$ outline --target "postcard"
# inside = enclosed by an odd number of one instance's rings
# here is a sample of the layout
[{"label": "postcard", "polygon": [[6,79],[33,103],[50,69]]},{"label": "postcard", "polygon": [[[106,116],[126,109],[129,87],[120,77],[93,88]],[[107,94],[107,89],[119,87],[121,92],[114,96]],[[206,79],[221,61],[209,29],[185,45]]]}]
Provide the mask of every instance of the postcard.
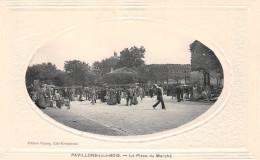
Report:
[{"label": "postcard", "polygon": [[30,0],[19,1],[5,0],[0,3],[1,37],[1,57],[2,83],[0,121],[0,159],[99,159],[242,159],[259,159],[259,98],[259,67],[257,50],[259,1],[238,2],[233,0],[228,2],[220,1],[157,1],[132,0],[120,1],[110,0],[105,2],[82,0],[78,1]]}]

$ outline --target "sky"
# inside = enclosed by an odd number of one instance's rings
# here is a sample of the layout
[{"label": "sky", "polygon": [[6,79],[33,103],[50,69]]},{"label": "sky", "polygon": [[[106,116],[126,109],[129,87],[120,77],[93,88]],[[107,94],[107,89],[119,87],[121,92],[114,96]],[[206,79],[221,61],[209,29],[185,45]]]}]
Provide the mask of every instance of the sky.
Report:
[{"label": "sky", "polygon": [[70,60],[76,59],[87,63],[91,66],[93,62],[112,57],[115,50],[120,56],[120,52],[125,48],[130,48],[133,46],[139,47],[143,45],[146,51],[144,60],[146,64],[164,64],[168,63],[177,64],[190,64],[190,60],[191,54],[189,50],[189,46],[195,39],[186,35],[185,32],[181,32],[165,25],[163,25],[145,22],[112,22],[114,23],[109,23],[90,25],[82,25],[68,29],[52,37],[46,42],[39,46],[30,62],[30,65],[43,63],[44,62],[50,62],[56,65],[57,68],[63,70],[64,62]]}]

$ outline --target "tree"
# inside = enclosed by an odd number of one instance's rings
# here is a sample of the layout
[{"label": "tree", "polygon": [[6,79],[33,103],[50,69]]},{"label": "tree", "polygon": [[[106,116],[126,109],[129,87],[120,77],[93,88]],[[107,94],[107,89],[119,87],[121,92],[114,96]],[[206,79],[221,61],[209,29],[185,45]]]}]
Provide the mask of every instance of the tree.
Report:
[{"label": "tree", "polygon": [[216,69],[212,71],[211,72],[210,74],[213,79],[214,77],[217,81],[217,85],[219,88],[221,81],[222,78],[223,80],[223,70],[219,68],[220,69]]},{"label": "tree", "polygon": [[68,76],[68,74],[63,71],[59,70],[58,70],[56,75],[53,80],[53,82],[55,86],[71,86],[73,84],[73,80]]},{"label": "tree", "polygon": [[33,84],[33,81],[38,79],[42,83],[50,84],[54,84],[54,77],[58,76],[57,75],[58,70],[55,65],[49,62],[47,63],[38,64],[31,66],[30,65],[27,69],[26,74],[26,85],[29,86],[31,84]]},{"label": "tree", "polygon": [[146,67],[148,67],[150,80],[157,82],[158,80],[161,81],[167,81],[167,86],[169,82],[169,79],[174,79],[178,84],[180,80],[189,78],[190,72],[190,65],[188,64],[153,64]]},{"label": "tree", "polygon": [[138,48],[135,46],[134,46],[130,48],[131,49],[125,48],[122,52],[121,50],[119,60],[117,64],[117,68],[127,67],[130,68],[141,66],[143,63],[144,65],[144,61],[143,59],[146,51],[144,47],[142,46],[139,48]]},{"label": "tree", "polygon": [[203,73],[198,71],[194,71],[190,73],[190,84],[194,85],[195,84],[199,84],[199,85],[203,84]]},{"label": "tree", "polygon": [[107,58],[101,61],[102,62],[97,61],[93,63],[92,68],[93,69],[99,70],[99,74],[102,75],[106,74],[110,72],[111,68],[115,69],[119,60],[118,59],[114,57],[109,57],[111,58]]},{"label": "tree", "polygon": [[[222,71],[222,67],[218,59],[212,50],[210,49],[200,42],[196,40],[191,44],[190,43],[191,61],[191,70],[194,71],[199,71],[203,73],[204,77],[204,85],[210,85],[210,72],[217,69]],[[223,71],[222,72],[223,74]]]},{"label": "tree", "polygon": [[64,66],[65,71],[70,79],[72,80],[73,85],[81,85],[85,86],[90,84],[94,84],[93,79],[91,76],[90,69],[89,65],[84,62],[82,62],[78,60],[73,60],[69,61],[65,61]]},{"label": "tree", "polygon": [[183,65],[182,66],[182,71],[184,76],[185,82],[186,85],[187,83],[188,78],[190,82],[191,65],[189,64],[185,64]]},{"label": "tree", "polygon": [[159,79],[159,81],[166,80],[167,80],[169,75],[168,74],[168,69],[165,65],[155,64],[151,64],[153,65],[149,65],[149,74],[151,78],[151,80],[155,81],[156,83]]},{"label": "tree", "polygon": [[147,65],[143,64],[137,67],[132,68],[133,70],[137,72],[137,82],[143,84],[147,83],[150,78],[149,71],[149,67],[148,69]]}]

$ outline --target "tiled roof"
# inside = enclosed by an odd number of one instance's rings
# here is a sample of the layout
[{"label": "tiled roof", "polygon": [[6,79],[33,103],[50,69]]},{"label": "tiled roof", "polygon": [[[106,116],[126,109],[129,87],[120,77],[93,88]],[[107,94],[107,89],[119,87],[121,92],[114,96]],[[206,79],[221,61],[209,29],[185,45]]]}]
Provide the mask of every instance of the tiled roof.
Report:
[{"label": "tiled roof", "polygon": [[122,67],[124,68],[119,68],[112,71],[109,73],[132,73],[136,74],[137,72],[130,69],[126,67]]}]

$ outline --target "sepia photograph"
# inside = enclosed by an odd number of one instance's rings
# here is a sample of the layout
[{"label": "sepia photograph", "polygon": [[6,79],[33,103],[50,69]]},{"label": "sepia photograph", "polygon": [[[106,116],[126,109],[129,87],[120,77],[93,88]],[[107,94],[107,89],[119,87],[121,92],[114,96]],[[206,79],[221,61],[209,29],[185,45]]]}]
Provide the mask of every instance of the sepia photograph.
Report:
[{"label": "sepia photograph", "polygon": [[74,0],[2,0],[0,4],[0,55],[1,83],[0,132],[0,159],[17,160],[43,160],[105,159],[223,159],[227,160],[244,159],[251,160],[260,158],[260,110],[259,91],[260,87],[259,52],[259,12],[260,0],[250,1],[240,1],[234,0],[226,1],[210,0],[182,1],[168,0],[164,1],[126,0],[110,0],[106,1]]},{"label": "sepia photograph", "polygon": [[179,32],[173,32],[169,29],[155,25],[144,30],[142,35],[136,35],[133,28],[117,32],[118,27],[111,26],[107,29],[97,27],[95,33],[91,33],[83,26],[73,29],[54,37],[38,47],[28,65],[25,77],[25,84],[30,98],[38,109],[56,121],[64,125],[77,130],[94,134],[109,136],[133,136],[153,134],[177,128],[194,120],[206,112],[220,97],[224,84],[223,67],[214,52],[199,40]]}]

